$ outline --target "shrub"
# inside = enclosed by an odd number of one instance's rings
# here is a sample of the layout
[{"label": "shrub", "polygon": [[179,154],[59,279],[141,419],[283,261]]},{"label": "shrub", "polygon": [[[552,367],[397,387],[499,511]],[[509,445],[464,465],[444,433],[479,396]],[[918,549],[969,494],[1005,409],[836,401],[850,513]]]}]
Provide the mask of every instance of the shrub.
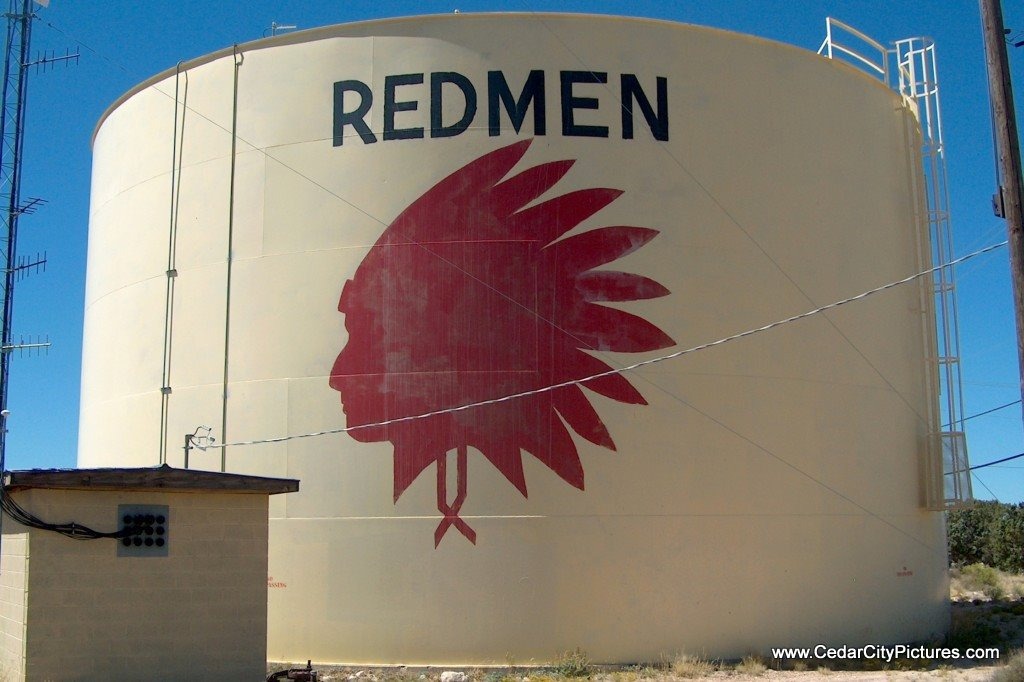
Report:
[{"label": "shrub", "polygon": [[995,520],[991,540],[993,559],[991,564],[1005,571],[1024,571],[1024,504],[1017,505],[1007,505]]},{"label": "shrub", "polygon": [[956,566],[983,563],[1008,571],[1019,572],[1024,571],[1024,503],[1011,504],[988,501],[980,501],[969,507],[952,511],[947,514],[947,532],[950,563]]},{"label": "shrub", "polygon": [[999,599],[1003,597],[1004,593],[998,572],[993,568],[982,563],[976,563],[964,567],[961,572],[961,583],[968,589],[981,591],[991,599]]},{"label": "shrub", "polygon": [[964,565],[976,563],[992,563],[992,558],[989,543],[991,529],[1000,510],[1000,503],[983,501],[964,508],[950,511],[947,516],[947,533],[950,561],[954,565]]},{"label": "shrub", "polygon": [[581,648],[577,648],[571,651],[566,651],[558,656],[552,669],[557,674],[567,677],[585,677],[589,675],[591,667],[588,655]]}]

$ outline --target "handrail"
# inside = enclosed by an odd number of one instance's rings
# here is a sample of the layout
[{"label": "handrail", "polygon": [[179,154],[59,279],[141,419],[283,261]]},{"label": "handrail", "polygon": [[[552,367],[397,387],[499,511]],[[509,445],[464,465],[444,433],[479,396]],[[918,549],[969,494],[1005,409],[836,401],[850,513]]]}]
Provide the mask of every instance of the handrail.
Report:
[{"label": "handrail", "polygon": [[[881,76],[883,81],[888,81],[888,60],[889,50],[883,45],[862,32],[843,22],[831,17],[826,17],[826,36],[817,53],[821,54],[826,50],[826,56],[831,59],[835,58],[834,53],[839,52],[871,69]],[[833,32],[833,26],[859,39],[879,52],[880,60],[876,62],[854,49],[836,41]]]},{"label": "handrail", "polygon": [[875,48],[884,55],[888,52],[888,48],[862,32],[843,22],[828,16],[825,20],[837,26],[859,38],[871,46]]},{"label": "handrail", "polygon": [[861,62],[884,77],[886,73],[885,69],[852,49],[833,41],[832,44],[832,48],[849,56]]}]

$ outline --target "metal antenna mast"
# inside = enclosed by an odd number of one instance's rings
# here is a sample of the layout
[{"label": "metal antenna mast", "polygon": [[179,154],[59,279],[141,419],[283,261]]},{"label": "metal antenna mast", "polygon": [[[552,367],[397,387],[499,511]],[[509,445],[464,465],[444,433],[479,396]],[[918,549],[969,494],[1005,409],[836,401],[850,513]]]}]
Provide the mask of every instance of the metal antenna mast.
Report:
[{"label": "metal antenna mast", "polygon": [[27,92],[27,70],[25,66],[29,53],[32,19],[30,0],[10,0],[7,17],[7,34],[2,91],[0,102],[0,132],[2,136],[0,143],[0,257],[4,262],[4,274],[0,300],[2,304],[2,330],[0,338],[0,407],[4,420],[0,425],[0,473],[4,468],[7,430],[6,422],[9,386],[9,369],[11,349],[11,323],[16,261],[16,246],[20,201],[21,155],[23,144],[24,117]]},{"label": "metal antenna mast", "polygon": [[[18,221],[21,215],[31,213],[45,202],[34,197],[22,205],[21,194],[21,178],[28,77],[29,67],[45,68],[55,63],[77,60],[78,54],[55,57],[45,55],[34,61],[29,60],[32,22],[35,17],[31,0],[9,0],[6,42],[2,88],[0,95],[0,208],[0,259],[4,266],[0,294],[0,409],[0,473],[4,469],[6,445],[9,386],[9,369],[11,353],[15,350],[43,349],[49,346],[49,342],[13,342],[11,327],[15,281],[28,272],[36,271],[45,266],[46,256],[19,260],[17,254]],[[38,4],[47,5],[49,0],[37,0]]]}]

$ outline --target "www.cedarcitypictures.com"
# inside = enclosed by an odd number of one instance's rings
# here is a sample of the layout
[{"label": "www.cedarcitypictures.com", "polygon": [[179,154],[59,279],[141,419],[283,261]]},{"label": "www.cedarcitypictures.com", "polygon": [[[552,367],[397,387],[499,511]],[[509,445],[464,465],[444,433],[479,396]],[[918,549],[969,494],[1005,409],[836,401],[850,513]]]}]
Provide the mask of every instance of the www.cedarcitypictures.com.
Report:
[{"label": "www.cedarcitypictures.com", "polygon": [[776,659],[807,659],[840,660],[879,659],[889,662],[899,659],[923,659],[944,661],[998,659],[1000,654],[998,648],[970,648],[942,647],[900,644],[891,646],[871,644],[859,647],[841,646],[837,648],[819,644],[811,648],[772,648],[772,656]]}]

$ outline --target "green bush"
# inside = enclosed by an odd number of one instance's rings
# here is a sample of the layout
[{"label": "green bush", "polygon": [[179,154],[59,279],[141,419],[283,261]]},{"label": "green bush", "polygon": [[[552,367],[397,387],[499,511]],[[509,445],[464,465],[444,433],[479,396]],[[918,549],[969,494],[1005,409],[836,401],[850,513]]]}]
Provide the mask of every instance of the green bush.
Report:
[{"label": "green bush", "polygon": [[976,563],[963,567],[961,574],[961,579],[965,587],[972,590],[977,590],[982,592],[991,599],[1000,599],[1005,595],[997,571],[993,568],[982,563]]},{"label": "green bush", "polygon": [[1012,504],[989,501],[981,501],[967,508],[952,511],[947,514],[947,533],[951,565],[960,566],[982,563],[1011,572],[1024,572],[1024,503]]},{"label": "green bush", "polygon": [[995,522],[991,539],[993,558],[993,565],[1005,571],[1012,571],[1019,572],[1024,570],[1024,504],[1008,505],[998,517]]}]

